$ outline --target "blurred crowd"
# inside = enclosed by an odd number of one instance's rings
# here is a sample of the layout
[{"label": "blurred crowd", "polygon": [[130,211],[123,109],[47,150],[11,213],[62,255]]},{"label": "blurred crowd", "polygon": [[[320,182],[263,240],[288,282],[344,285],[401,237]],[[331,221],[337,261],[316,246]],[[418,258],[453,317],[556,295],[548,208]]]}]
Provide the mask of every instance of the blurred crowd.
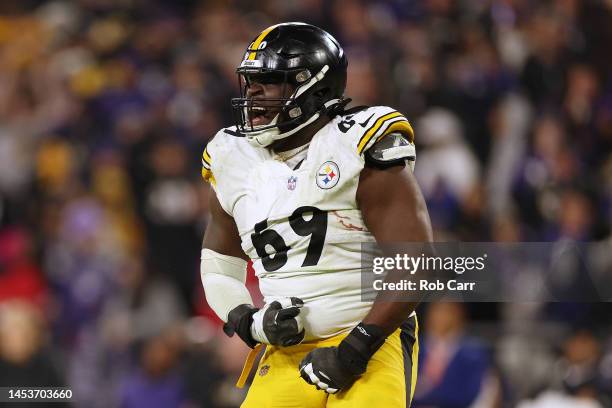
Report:
[{"label": "blurred crowd", "polygon": [[[251,39],[269,24],[295,20],[318,24],[338,37],[349,58],[348,96],[357,104],[390,105],[403,112],[415,126],[418,158],[415,172],[426,198],[437,240],[500,241],[609,241],[612,216],[612,0],[372,0],[148,1],[142,0],[18,0],[0,2],[0,367],[0,385],[63,385],[72,388],[76,407],[236,407],[245,392],[232,387],[247,351],[241,341],[222,336],[219,323],[205,303],[199,278],[200,241],[207,221],[208,186],[199,178],[201,150],[219,128],[233,124],[229,99],[238,92],[235,69]],[[420,379],[415,407],[595,407],[609,406],[612,393],[612,309],[604,304],[440,304],[423,307]],[[251,290],[257,298],[256,281],[250,277]]]}]

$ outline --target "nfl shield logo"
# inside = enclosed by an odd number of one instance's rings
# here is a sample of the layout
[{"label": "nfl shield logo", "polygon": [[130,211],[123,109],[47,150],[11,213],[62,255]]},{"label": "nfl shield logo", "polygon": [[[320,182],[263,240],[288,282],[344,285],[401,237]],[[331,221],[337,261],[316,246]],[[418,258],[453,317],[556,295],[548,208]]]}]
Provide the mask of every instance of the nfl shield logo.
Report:
[{"label": "nfl shield logo", "polygon": [[297,177],[293,176],[289,177],[287,187],[287,188],[292,191],[295,190],[297,182]]},{"label": "nfl shield logo", "polygon": [[259,371],[259,376],[264,376],[269,372],[270,366],[266,364],[267,365],[262,366]]}]

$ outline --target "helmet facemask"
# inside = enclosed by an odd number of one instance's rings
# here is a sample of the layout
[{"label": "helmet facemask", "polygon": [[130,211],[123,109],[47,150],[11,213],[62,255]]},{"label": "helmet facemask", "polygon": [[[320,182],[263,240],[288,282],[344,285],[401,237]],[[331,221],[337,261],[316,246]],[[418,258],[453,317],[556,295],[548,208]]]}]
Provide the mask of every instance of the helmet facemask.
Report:
[{"label": "helmet facemask", "polygon": [[[241,97],[232,99],[232,107],[236,121],[238,131],[246,136],[250,143],[259,147],[266,147],[275,141],[285,138],[293,134],[314,122],[319,117],[325,101],[330,99],[325,93],[322,81],[329,68],[326,64],[319,72],[313,74],[308,69],[300,68],[289,70],[276,70],[261,68],[237,68]],[[247,92],[249,85],[254,82],[264,84],[278,84],[282,86],[279,98],[253,97],[248,97]],[[268,119],[268,123],[258,124],[262,117]],[[276,113],[274,117],[269,116]],[[320,98],[315,95],[320,94]]]}]

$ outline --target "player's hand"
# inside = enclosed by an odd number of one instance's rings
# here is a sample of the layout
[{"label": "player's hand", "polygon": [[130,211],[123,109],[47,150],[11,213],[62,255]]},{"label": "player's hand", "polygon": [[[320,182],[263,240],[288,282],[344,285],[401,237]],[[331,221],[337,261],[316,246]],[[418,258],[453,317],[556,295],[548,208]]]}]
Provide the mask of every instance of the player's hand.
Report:
[{"label": "player's hand", "polygon": [[253,322],[251,326],[251,334],[254,340],[261,343],[282,346],[289,346],[298,344],[304,339],[305,333],[300,312],[303,305],[303,301],[295,297],[278,299],[265,306],[253,314]]},{"label": "player's hand", "polygon": [[343,365],[338,356],[338,347],[326,347],[324,348],[316,348],[306,355],[300,364],[300,375],[305,381],[330,394],[334,394],[340,390],[348,388],[358,377],[360,374],[351,372]]},{"label": "player's hand", "polygon": [[374,353],[382,346],[386,338],[381,328],[377,326],[359,323],[337,347],[317,348],[308,353],[300,363],[299,367],[301,377],[307,382],[328,393],[333,394],[341,390],[345,390],[366,371],[367,365]]},{"label": "player's hand", "polygon": [[231,338],[236,333],[250,348],[254,348],[258,342],[254,340],[251,334],[251,328],[253,321],[253,316],[259,309],[249,304],[243,304],[236,307],[229,312],[227,320],[223,327],[223,331]]}]

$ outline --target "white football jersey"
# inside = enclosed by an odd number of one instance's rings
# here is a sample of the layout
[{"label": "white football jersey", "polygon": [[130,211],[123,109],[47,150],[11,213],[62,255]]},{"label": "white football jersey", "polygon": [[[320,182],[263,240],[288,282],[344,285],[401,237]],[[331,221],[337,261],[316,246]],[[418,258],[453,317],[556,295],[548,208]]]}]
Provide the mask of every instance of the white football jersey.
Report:
[{"label": "white football jersey", "polygon": [[305,318],[306,340],[325,338],[350,330],[362,320],[371,307],[371,302],[361,301],[361,243],[375,241],[365,226],[356,199],[359,176],[365,164],[364,153],[379,139],[391,133],[402,132],[411,141],[410,148],[414,149],[412,128],[404,116],[389,107],[376,106],[352,114],[337,116],[320,130],[312,139],[303,162],[294,171],[284,162],[276,160],[269,149],[252,147],[244,137],[238,137],[235,127],[221,129],[204,150],[202,176],[212,184],[222,208],[235,220],[240,236],[243,250],[252,260],[262,293],[267,303],[281,297],[295,296],[301,298],[305,305],[302,312]]}]

